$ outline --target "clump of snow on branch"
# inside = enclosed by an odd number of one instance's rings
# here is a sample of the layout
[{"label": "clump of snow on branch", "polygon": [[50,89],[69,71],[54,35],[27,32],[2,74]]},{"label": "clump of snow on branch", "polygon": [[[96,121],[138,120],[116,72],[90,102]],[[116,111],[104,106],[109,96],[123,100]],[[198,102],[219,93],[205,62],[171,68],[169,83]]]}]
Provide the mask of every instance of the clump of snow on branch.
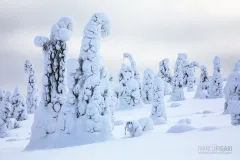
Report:
[{"label": "clump of snow on branch", "polygon": [[152,102],[153,94],[153,83],[155,76],[154,72],[150,69],[148,68],[144,70],[144,76],[142,90],[142,98],[145,104],[146,103],[150,103]]},{"label": "clump of snow on branch", "polygon": [[240,61],[239,59],[236,63],[232,72],[228,77],[227,82],[224,88],[225,102],[224,113],[229,113],[231,114],[232,124],[235,125],[240,125],[240,87]]},{"label": "clump of snow on branch", "polygon": [[[150,116],[152,119],[155,125],[161,124],[166,122],[167,121],[167,117],[165,109],[164,96],[164,83],[162,79],[160,78],[155,78],[154,82],[153,93],[152,107],[151,116]],[[160,119],[162,120],[159,120]]]},{"label": "clump of snow on branch", "polygon": [[206,66],[202,65],[200,67],[201,70],[200,79],[195,95],[195,98],[205,99],[208,98],[209,94],[208,96],[209,83],[209,79],[207,70]]},{"label": "clump of snow on branch", "polygon": [[221,72],[221,66],[220,57],[216,56],[215,57],[213,61],[214,68],[213,75],[210,80],[209,94],[209,98],[222,98],[223,96],[223,82]]},{"label": "clump of snow on branch", "polygon": [[38,91],[36,81],[35,72],[33,68],[32,64],[28,59],[25,63],[24,68],[25,72],[28,74],[28,81],[27,96],[26,105],[27,103],[28,113],[30,114],[34,113],[38,105]]},{"label": "clump of snow on branch", "polygon": [[26,120],[27,118],[27,106],[26,106],[23,98],[20,93],[18,88],[16,88],[14,93],[12,97],[12,117],[16,119],[18,121]]}]

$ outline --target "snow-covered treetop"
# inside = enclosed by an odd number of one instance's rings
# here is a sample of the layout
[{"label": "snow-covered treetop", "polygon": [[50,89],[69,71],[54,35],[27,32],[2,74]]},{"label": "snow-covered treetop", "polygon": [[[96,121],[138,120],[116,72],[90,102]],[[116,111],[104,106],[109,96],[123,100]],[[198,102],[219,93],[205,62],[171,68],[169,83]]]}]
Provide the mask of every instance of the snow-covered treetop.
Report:
[{"label": "snow-covered treetop", "polygon": [[240,60],[238,60],[235,65],[233,71],[240,71]]},{"label": "snow-covered treetop", "polygon": [[214,67],[214,71],[219,72],[220,72],[221,63],[220,58],[221,57],[215,56],[213,61]]},{"label": "snow-covered treetop", "polygon": [[144,78],[147,79],[154,79],[155,75],[154,71],[152,69],[148,68],[144,70]]},{"label": "snow-covered treetop", "polygon": [[125,64],[122,64],[121,70],[119,74],[119,82],[124,86],[125,86],[127,81],[133,78],[134,78],[134,73],[131,67]]},{"label": "snow-covered treetop", "polygon": [[0,101],[3,101],[5,96],[5,94],[4,89],[3,91],[0,87]]},{"label": "snow-covered treetop", "polygon": [[[73,19],[69,17],[62,17],[59,21],[52,26],[51,31],[51,36],[50,34],[51,40],[55,40],[68,41],[71,37],[73,29]],[[41,36],[36,36],[34,40],[34,44],[39,47],[43,47],[49,40],[47,37]]]},{"label": "snow-covered treetop", "polygon": [[52,26],[51,31],[51,39],[53,40],[57,40],[68,41],[71,37],[73,29],[73,19],[70,17],[62,17],[59,21]]},{"label": "snow-covered treetop", "polygon": [[30,70],[34,69],[32,67],[32,66],[31,62],[28,60],[25,62],[24,69],[27,74]]},{"label": "snow-covered treetop", "polygon": [[123,56],[123,58],[128,58],[130,62],[131,66],[132,70],[133,68],[134,73],[134,77],[137,81],[138,80],[140,79],[140,75],[137,69],[135,60],[134,60],[132,55],[129,53],[124,53]]}]

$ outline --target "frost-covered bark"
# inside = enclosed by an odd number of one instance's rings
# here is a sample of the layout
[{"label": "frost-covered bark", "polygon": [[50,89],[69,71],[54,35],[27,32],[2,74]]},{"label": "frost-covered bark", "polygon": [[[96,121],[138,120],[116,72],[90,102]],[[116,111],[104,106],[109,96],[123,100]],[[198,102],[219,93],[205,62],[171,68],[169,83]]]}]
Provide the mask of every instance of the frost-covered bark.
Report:
[{"label": "frost-covered bark", "polygon": [[[44,71],[43,80],[42,95],[40,104],[35,113],[34,118],[34,122],[32,126],[32,133],[29,145],[28,146],[29,148],[34,147],[38,148],[45,147],[46,143],[50,143],[50,139],[53,138],[58,129],[57,127],[59,112],[60,114],[61,109],[65,102],[66,98],[66,64],[67,46],[66,41],[70,40],[73,29],[73,20],[69,17],[62,17],[59,21],[52,26],[51,30],[50,39],[46,38],[48,37],[37,36],[34,40],[35,45],[42,48],[43,53],[44,57]],[[38,140],[41,139],[41,141]]]},{"label": "frost-covered bark", "polygon": [[95,13],[85,27],[83,35],[80,57],[78,58],[79,66],[75,73],[72,74],[74,80],[74,84],[71,90],[71,100],[69,103],[76,108],[75,112],[76,112],[75,116],[81,120],[82,126],[77,127],[81,132],[99,134],[107,136],[110,135],[113,127],[112,123],[114,119],[113,115],[115,108],[117,104],[117,100],[114,96],[114,93],[111,88],[110,84],[112,80],[112,76],[104,66],[102,57],[100,55],[100,43],[101,39],[109,35],[110,31],[110,24],[108,18],[102,13]]},{"label": "frost-covered bark", "polygon": [[209,94],[209,98],[222,98],[223,96],[223,82],[220,70],[221,65],[220,60],[221,59],[217,56],[216,56],[213,61],[214,68],[213,75],[210,80]]},{"label": "frost-covered bark", "polygon": [[179,54],[178,58],[176,62],[175,69],[174,77],[172,79],[172,91],[170,99],[172,101],[178,101],[185,100],[185,98],[183,88],[183,70],[182,72],[183,66],[182,68],[184,58],[186,58],[185,54]]},{"label": "frost-covered bark", "polygon": [[167,117],[165,109],[164,96],[164,81],[160,78],[156,78],[154,81],[153,94],[152,109],[151,116],[150,116],[153,120],[154,124],[159,124],[163,123],[167,121]]},{"label": "frost-covered bark", "polygon": [[132,70],[133,70],[134,74],[134,79],[138,82],[139,86],[140,95],[142,93],[142,89],[140,75],[137,69],[135,60],[134,60],[132,55],[129,53],[124,53],[123,56],[124,58],[128,58],[130,62]]},{"label": "frost-covered bark", "polygon": [[12,97],[12,115],[10,115],[18,121],[26,120],[27,118],[27,108],[24,101],[23,97],[21,96],[18,88],[16,88],[14,93]]},{"label": "frost-covered bark", "polygon": [[203,99],[208,98],[208,97],[209,81],[207,69],[204,65],[201,65],[200,70],[201,68],[200,80],[198,85],[197,90],[195,94],[195,98],[198,98]]},{"label": "frost-covered bark", "polygon": [[[238,61],[237,61],[232,72],[228,77],[227,82],[224,88],[225,101],[224,108],[224,114],[231,113],[232,120],[232,124],[240,124],[240,110],[238,112],[237,108],[240,109],[240,89],[240,60]],[[232,106],[229,106],[229,102],[231,104]],[[228,108],[230,107],[230,109]]]},{"label": "frost-covered bark", "polygon": [[32,65],[30,61],[28,59],[25,63],[24,68],[25,71],[28,75],[28,81],[27,96],[26,105],[27,103],[28,112],[29,114],[33,114],[35,111],[37,107],[38,103],[38,98],[37,91],[38,93],[37,87],[35,73]]},{"label": "frost-covered bark", "polygon": [[153,83],[155,76],[154,72],[150,69],[148,68],[144,70],[144,76],[142,90],[142,98],[145,104],[146,102],[147,104],[152,102],[153,94]]}]

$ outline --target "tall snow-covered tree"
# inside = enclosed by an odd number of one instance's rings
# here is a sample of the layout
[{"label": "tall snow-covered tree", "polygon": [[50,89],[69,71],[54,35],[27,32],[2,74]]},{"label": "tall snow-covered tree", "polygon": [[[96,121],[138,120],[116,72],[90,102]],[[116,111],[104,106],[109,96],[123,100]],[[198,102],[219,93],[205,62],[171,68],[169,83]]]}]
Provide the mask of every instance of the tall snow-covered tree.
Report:
[{"label": "tall snow-covered tree", "polygon": [[120,91],[120,107],[123,108],[133,107],[142,105],[143,103],[141,99],[141,97],[139,89],[139,84],[134,78],[134,72],[131,67],[125,64],[122,64],[122,66],[121,70],[119,74]]},{"label": "tall snow-covered tree", "polygon": [[[196,82],[195,69],[199,67],[199,66],[198,62],[194,61],[192,62],[185,62],[184,67],[183,65],[184,77],[183,82],[184,86],[187,86],[189,88],[189,86],[190,86],[194,87]],[[192,89],[189,89],[190,90],[188,91],[192,91]],[[192,75],[189,75],[190,74]],[[191,84],[188,84],[189,83]]]},{"label": "tall snow-covered tree", "polygon": [[146,103],[150,103],[152,102],[153,94],[153,83],[155,76],[154,71],[149,68],[148,68],[144,70],[144,76],[142,90],[142,98],[145,104]]},{"label": "tall snow-covered tree", "polygon": [[134,73],[134,79],[138,82],[140,94],[141,94],[142,90],[141,81],[139,72],[138,72],[135,60],[134,61],[133,56],[129,53],[124,53],[123,56],[124,58],[128,58],[130,62],[131,67]]},{"label": "tall snow-covered tree", "polygon": [[167,121],[167,117],[165,109],[164,96],[164,82],[160,77],[154,79],[153,93],[152,110],[151,115],[150,117],[152,118],[155,125],[165,123]]},{"label": "tall snow-covered tree", "polygon": [[215,57],[213,61],[214,68],[213,75],[210,80],[209,94],[209,98],[222,98],[223,96],[223,83],[222,76],[220,71],[221,65],[220,61],[220,57],[216,56]]},{"label": "tall snow-covered tree", "polygon": [[232,120],[232,124],[235,125],[240,125],[240,60],[238,60],[235,65],[233,69],[231,74],[228,77],[227,82],[224,88],[225,101],[224,108],[224,114],[231,113]]},{"label": "tall snow-covered tree", "polygon": [[203,99],[208,98],[209,81],[209,79],[208,74],[206,66],[202,65],[200,67],[201,71],[199,84],[198,85],[197,90],[195,94],[195,98],[198,98]]},{"label": "tall snow-covered tree", "polygon": [[38,91],[36,83],[36,79],[34,70],[32,64],[28,59],[25,63],[24,68],[25,71],[28,75],[28,80],[27,97],[26,103],[27,105],[28,113],[30,114],[34,113],[38,105],[38,97],[37,93]]},{"label": "tall snow-covered tree", "polygon": [[20,93],[18,88],[16,88],[14,93],[12,97],[12,117],[16,119],[18,121],[26,120],[27,118],[27,108],[25,104],[24,100]]},{"label": "tall snow-covered tree", "polygon": [[67,42],[71,37],[73,29],[73,20],[69,17],[62,17],[59,21],[52,26],[51,30],[50,39],[46,37],[38,36],[34,39],[34,43],[37,47],[41,47],[43,52],[44,58],[44,71],[43,80],[42,95],[40,104],[35,113],[34,118],[34,122],[32,128],[32,133],[29,145],[28,144],[27,148],[36,147],[34,148],[43,147],[44,143],[50,143],[50,139],[54,137],[57,132],[58,128],[58,116],[65,102],[66,98],[66,66],[67,46]]},{"label": "tall snow-covered tree", "polygon": [[187,54],[185,53],[179,53],[175,64],[174,73],[178,72],[180,69],[183,74],[184,75],[186,71],[184,69],[185,64],[186,66],[187,60]]},{"label": "tall snow-covered tree", "polygon": [[110,23],[107,17],[102,13],[95,13],[85,27],[83,35],[80,57],[78,58],[79,66],[75,73],[73,73],[74,84],[71,90],[72,96],[71,104],[77,107],[76,111],[76,115],[82,122],[81,132],[88,133],[99,134],[105,136],[109,136],[111,133],[113,125],[113,114],[115,107],[116,103],[116,99],[112,90],[110,86],[111,80],[111,76],[103,64],[103,60],[100,54],[100,45],[101,39],[109,35],[110,31]]},{"label": "tall snow-covered tree", "polygon": [[182,56],[184,59],[185,55],[186,54],[181,55],[181,53],[178,57],[177,61],[176,61],[174,77],[172,79],[172,91],[170,99],[172,101],[178,101],[185,100],[185,98],[183,88],[183,71],[182,71],[183,69],[182,64],[183,66],[183,62],[181,58]]},{"label": "tall snow-covered tree", "polygon": [[194,91],[194,88],[196,80],[194,73],[194,68],[188,68],[187,72],[188,76],[187,81],[187,91]]}]

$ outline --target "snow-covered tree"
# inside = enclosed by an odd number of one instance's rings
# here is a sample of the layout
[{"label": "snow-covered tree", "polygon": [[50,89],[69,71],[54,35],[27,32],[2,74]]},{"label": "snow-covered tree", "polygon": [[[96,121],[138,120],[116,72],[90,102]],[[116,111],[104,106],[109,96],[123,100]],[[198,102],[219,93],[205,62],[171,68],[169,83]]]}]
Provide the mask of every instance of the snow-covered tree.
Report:
[{"label": "snow-covered tree", "polygon": [[221,65],[220,61],[220,57],[216,56],[213,61],[214,67],[213,75],[210,80],[209,94],[209,98],[222,98],[223,96],[223,82],[220,70]]},{"label": "snow-covered tree", "polygon": [[132,70],[133,70],[134,74],[134,79],[138,82],[139,86],[140,95],[142,93],[142,89],[140,75],[137,69],[136,63],[134,59],[133,60],[133,56],[129,53],[124,53],[123,56],[124,58],[128,58],[130,62]]},{"label": "snow-covered tree", "polygon": [[26,103],[27,105],[28,113],[30,114],[34,113],[37,107],[38,103],[38,97],[37,92],[38,92],[36,83],[36,79],[34,70],[32,64],[28,59],[25,63],[24,68],[25,71],[28,75],[28,80],[27,97]]},{"label": "snow-covered tree", "polygon": [[24,101],[23,97],[21,96],[18,88],[16,88],[14,93],[12,97],[12,115],[10,115],[18,121],[26,120],[27,118],[27,108]]},{"label": "snow-covered tree", "polygon": [[184,74],[183,85],[188,87],[188,91],[193,91],[194,89],[194,87],[196,83],[195,69],[199,67],[199,66],[198,62],[194,61],[192,62],[185,62],[184,66],[183,67]]},{"label": "snow-covered tree", "polygon": [[[240,107],[239,103],[240,101],[240,60],[238,60],[235,65],[233,69],[231,74],[228,77],[227,82],[224,88],[225,101],[224,108],[224,114],[231,113],[232,119],[232,123],[235,124],[240,124],[240,117],[237,116],[240,116],[240,112],[236,109]],[[229,102],[232,105],[234,106],[229,106]]]},{"label": "snow-covered tree", "polygon": [[152,102],[153,94],[153,83],[155,76],[154,72],[150,69],[148,68],[144,70],[144,76],[142,90],[142,98],[145,104],[146,103],[150,103]]},{"label": "snow-covered tree", "polygon": [[184,59],[185,55],[184,57],[185,54],[184,53],[181,57],[181,53],[178,57],[178,58],[176,62],[174,77],[172,79],[172,91],[170,99],[172,101],[178,101],[185,100],[185,98],[183,88],[183,70],[182,72],[183,66],[182,68],[183,61],[181,59],[182,56]]},{"label": "snow-covered tree", "polygon": [[133,121],[128,121],[125,126],[125,136],[126,136],[128,132],[129,134],[129,136],[132,137],[137,137],[142,135],[142,128],[138,121],[132,120]]},{"label": "snow-covered tree", "polygon": [[167,121],[167,117],[165,109],[164,96],[164,81],[160,78],[159,77],[154,79],[153,93],[152,108],[151,116],[150,117],[152,118],[155,125],[165,123]]},{"label": "snow-covered tree", "polygon": [[171,84],[171,78],[169,64],[169,59],[163,59],[163,60],[159,62],[159,68],[158,77],[162,78],[163,80],[170,84]]},{"label": "snow-covered tree", "polygon": [[208,98],[209,81],[208,74],[206,66],[202,65],[201,65],[200,69],[201,69],[200,79],[197,89],[195,96],[195,98],[198,98],[203,99]]},{"label": "snow-covered tree", "polygon": [[5,97],[5,101],[8,101],[6,102],[11,103],[12,99],[12,93],[9,91],[7,91]]},{"label": "snow-covered tree", "polygon": [[185,72],[184,67],[187,63],[187,54],[185,53],[179,53],[175,64],[174,73],[178,72],[180,69],[183,74],[184,75],[186,71]]},{"label": "snow-covered tree", "polygon": [[1,119],[0,120],[0,138],[3,138],[8,136],[9,134],[9,129],[7,127],[5,122]]},{"label": "snow-covered tree", "polygon": [[5,91],[0,88],[0,101],[3,101],[5,97]]},{"label": "snow-covered tree", "polygon": [[110,84],[112,80],[111,75],[103,64],[103,60],[100,54],[100,45],[101,39],[109,35],[110,31],[110,24],[108,18],[102,13],[95,13],[85,27],[83,35],[80,57],[78,58],[79,66],[74,74],[73,72],[74,84],[71,90],[72,95],[72,99],[70,103],[74,106],[77,106],[76,115],[82,122],[82,127],[79,126],[80,132],[89,133],[95,133],[91,135],[93,135],[97,133],[101,135],[108,136],[110,135],[112,130],[113,124],[113,115],[117,102],[113,92]]},{"label": "snow-covered tree", "polygon": [[171,81],[172,79],[170,73],[169,64],[169,60],[167,59],[165,59],[161,61],[160,60],[159,67],[158,77],[162,78],[164,81],[164,95],[170,95],[172,91]]},{"label": "snow-covered tree", "polygon": [[42,49],[44,57],[44,71],[43,80],[42,95],[40,104],[35,113],[34,118],[34,122],[32,128],[32,133],[30,141],[28,147],[44,147],[39,144],[39,139],[41,139],[41,144],[45,143],[46,138],[46,143],[50,143],[48,137],[54,137],[54,133],[56,133],[58,125],[58,116],[65,102],[66,98],[66,65],[67,45],[66,41],[68,41],[71,37],[73,29],[73,20],[69,17],[62,17],[59,21],[52,26],[51,30],[50,39],[46,37],[38,36],[34,39],[34,44]]}]

